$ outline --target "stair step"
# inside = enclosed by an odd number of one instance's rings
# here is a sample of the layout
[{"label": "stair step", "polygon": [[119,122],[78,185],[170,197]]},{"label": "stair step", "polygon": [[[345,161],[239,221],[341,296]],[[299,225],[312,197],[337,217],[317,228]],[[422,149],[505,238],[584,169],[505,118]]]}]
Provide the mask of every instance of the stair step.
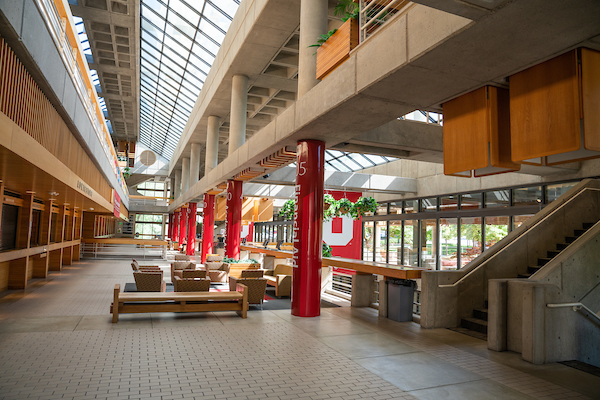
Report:
[{"label": "stair step", "polygon": [[591,228],[592,226],[593,228],[594,223],[583,223],[583,229],[587,230]]},{"label": "stair step", "polygon": [[568,246],[568,244],[566,243],[558,243],[556,246],[557,250],[561,251],[567,248]]},{"label": "stair step", "polygon": [[462,319],[461,320],[461,327],[472,330],[474,331],[483,333],[487,333],[487,327],[488,323],[487,321],[476,318],[464,318]]},{"label": "stair step", "polygon": [[568,236],[566,237],[565,238],[565,242],[569,244],[573,243],[577,238],[572,236]]},{"label": "stair step", "polygon": [[474,318],[486,321],[488,321],[488,309],[486,308],[482,308],[484,309],[474,309],[473,312],[473,316]]},{"label": "stair step", "polygon": [[575,230],[574,231],[574,236],[578,237],[584,234],[587,231],[584,229],[577,229]]},{"label": "stair step", "polygon": [[539,266],[528,266],[527,272],[530,274],[533,274],[538,271],[541,267]]},{"label": "stair step", "polygon": [[551,261],[551,258],[538,258],[538,265],[541,266],[545,265],[546,264],[550,261]]},{"label": "stair step", "polygon": [[547,257],[549,258],[553,258],[560,254],[560,251],[547,251]]},{"label": "stair step", "polygon": [[530,273],[525,273],[523,274],[518,274],[517,278],[527,278],[531,277],[532,274]]}]

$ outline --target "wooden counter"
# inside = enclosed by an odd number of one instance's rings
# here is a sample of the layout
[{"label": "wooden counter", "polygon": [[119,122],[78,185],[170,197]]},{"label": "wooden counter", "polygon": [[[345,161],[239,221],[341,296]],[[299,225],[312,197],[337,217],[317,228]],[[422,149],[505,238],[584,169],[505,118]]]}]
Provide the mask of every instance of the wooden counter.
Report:
[{"label": "wooden counter", "polygon": [[[322,266],[330,266],[354,270],[360,273],[376,274],[391,278],[406,279],[420,279],[422,271],[428,268],[423,268],[404,266],[343,258],[337,257],[323,257]],[[242,245],[240,250],[246,250],[255,253],[260,253],[278,258],[292,258],[292,251],[279,250],[272,248],[268,248],[246,245]]]}]

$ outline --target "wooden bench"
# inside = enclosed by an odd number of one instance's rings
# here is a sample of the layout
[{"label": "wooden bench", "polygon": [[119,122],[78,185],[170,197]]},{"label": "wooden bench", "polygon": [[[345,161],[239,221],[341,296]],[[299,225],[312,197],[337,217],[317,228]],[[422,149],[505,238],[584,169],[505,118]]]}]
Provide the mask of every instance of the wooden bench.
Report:
[{"label": "wooden bench", "polygon": [[152,292],[122,293],[120,290],[120,285],[116,284],[114,290],[114,299],[109,311],[113,314],[113,323],[118,322],[118,317],[120,313],[141,313],[164,312],[194,312],[217,311],[235,311],[243,318],[247,318],[248,302],[248,293],[246,285],[238,284],[235,291],[221,292]]}]

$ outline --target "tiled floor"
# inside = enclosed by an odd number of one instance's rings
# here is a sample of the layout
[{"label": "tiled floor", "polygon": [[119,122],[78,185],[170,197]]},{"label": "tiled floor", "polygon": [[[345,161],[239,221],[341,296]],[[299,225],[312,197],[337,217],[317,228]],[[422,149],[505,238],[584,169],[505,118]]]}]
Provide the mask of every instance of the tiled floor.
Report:
[{"label": "tiled floor", "polygon": [[[0,399],[13,399],[306,399],[600,399],[600,378],[559,364],[537,366],[524,362],[518,354],[489,352],[483,341],[444,329],[423,330],[415,323],[401,323],[379,318],[373,309],[344,307],[322,309],[321,317],[308,319],[293,317],[288,310],[268,311],[252,310],[245,320],[230,312],[194,314],[122,314],[118,324],[112,324],[109,310],[114,284],[133,281],[128,260],[107,261],[85,260],[43,280],[34,280],[27,290],[0,292]],[[165,279],[170,280],[165,262]]]}]

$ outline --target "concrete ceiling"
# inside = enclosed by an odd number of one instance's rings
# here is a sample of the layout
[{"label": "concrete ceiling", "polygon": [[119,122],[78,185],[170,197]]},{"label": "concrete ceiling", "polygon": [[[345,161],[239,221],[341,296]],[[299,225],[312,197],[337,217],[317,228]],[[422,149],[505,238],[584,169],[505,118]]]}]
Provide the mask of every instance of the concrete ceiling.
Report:
[{"label": "concrete ceiling", "polygon": [[109,119],[112,125],[114,138],[137,142],[139,135],[139,6],[139,1],[133,0],[79,0],[77,5],[71,5],[72,14],[83,19],[86,32],[88,36],[94,62],[89,64],[90,69],[97,70],[102,92],[98,94],[105,99]]}]

